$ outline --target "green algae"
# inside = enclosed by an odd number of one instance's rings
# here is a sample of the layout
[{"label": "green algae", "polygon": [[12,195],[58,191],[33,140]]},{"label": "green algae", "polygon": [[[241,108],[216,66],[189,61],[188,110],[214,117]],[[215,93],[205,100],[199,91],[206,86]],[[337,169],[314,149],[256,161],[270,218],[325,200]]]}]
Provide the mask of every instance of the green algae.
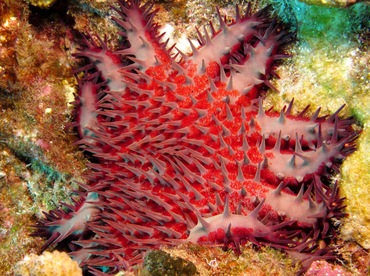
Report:
[{"label": "green algae", "polygon": [[350,34],[351,26],[352,23],[349,10],[341,8],[331,8],[305,5],[301,2],[297,7],[303,11],[298,14],[297,18],[299,26],[299,38],[312,45],[318,43],[330,43],[343,44]]},{"label": "green algae", "polygon": [[41,238],[29,237],[34,230],[30,225],[34,223],[32,207],[34,203],[27,194],[27,188],[22,179],[22,172],[26,171],[26,166],[16,158],[10,154],[9,150],[4,147],[4,144],[0,144],[0,167],[4,175],[0,180],[0,268],[1,275],[13,275],[12,270],[14,263],[22,259],[25,254],[32,252],[36,253],[38,245],[42,242]]},{"label": "green algae", "polygon": [[[10,138],[6,139],[6,144],[16,157],[25,164],[27,169],[31,173],[23,174],[23,177],[27,184],[29,194],[32,198],[34,203],[31,209],[34,213],[41,214],[41,209],[51,210],[58,207],[60,201],[70,202],[71,193],[69,187],[77,188],[77,184],[72,180],[72,176],[68,174],[59,171],[48,162],[39,146],[29,141],[22,141],[21,139]],[[19,175],[25,168],[21,167],[17,170]]]},{"label": "green algae", "polygon": [[[362,3],[346,8],[325,7],[305,4],[298,1],[272,0],[271,3],[274,9],[274,13],[283,21],[288,23],[293,32],[297,32],[297,43],[291,46],[287,51],[292,54],[292,58],[277,69],[281,79],[275,83],[280,93],[269,93],[267,99],[269,103],[280,109],[294,97],[299,111],[307,105],[311,105],[311,113],[320,105],[324,113],[332,113],[343,104],[350,106],[346,111],[345,115],[355,115],[362,123],[368,117],[369,101],[363,99],[367,94],[369,73],[366,69],[368,60],[367,45],[363,44],[359,39],[360,34],[370,27],[368,21],[370,14],[369,6]],[[280,102],[282,97],[285,102]]]},{"label": "green algae", "polygon": [[186,275],[190,276],[198,274],[195,265],[189,261],[179,257],[173,257],[169,254],[161,250],[150,251],[145,257],[144,260],[144,266],[145,270],[143,270],[141,275],[149,275],[154,276],[171,275],[175,276]]},{"label": "green algae", "polygon": [[356,35],[356,33],[364,31],[369,28],[370,6],[365,3],[358,3],[348,8],[336,7],[326,7],[315,5],[310,5],[297,0],[290,1],[284,0],[263,0],[260,5],[272,4],[273,9],[273,13],[277,15],[282,21],[290,25],[290,28],[297,32],[298,39],[302,42],[313,45],[317,43],[324,44],[329,44],[333,43],[340,44],[346,43],[348,39]]}]

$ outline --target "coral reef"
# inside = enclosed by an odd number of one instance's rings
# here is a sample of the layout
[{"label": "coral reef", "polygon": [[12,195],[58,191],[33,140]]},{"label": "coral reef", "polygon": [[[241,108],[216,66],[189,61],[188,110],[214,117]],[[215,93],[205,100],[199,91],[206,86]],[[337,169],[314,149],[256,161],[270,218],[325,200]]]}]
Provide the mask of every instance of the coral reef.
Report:
[{"label": "coral reef", "polygon": [[21,261],[16,264],[14,270],[14,275],[17,276],[74,276],[78,276],[82,275],[82,269],[78,265],[78,263],[74,261],[69,257],[67,253],[62,252],[56,251],[50,252],[45,252],[41,255],[32,254],[28,255]]},{"label": "coral reef", "polygon": [[149,252],[145,257],[143,265],[150,275],[157,276],[168,274],[171,275],[188,275],[190,276],[198,274],[195,265],[189,261],[183,259],[179,257],[173,257],[168,253],[161,250],[158,250]]},{"label": "coral reef", "polygon": [[320,260],[312,263],[310,267],[305,274],[305,276],[334,276],[339,275],[344,276],[348,276],[353,275],[350,273],[345,271],[339,266],[335,266],[328,263],[328,262],[324,260]]},{"label": "coral reef", "polygon": [[[0,169],[1,173],[0,184],[0,275],[13,275],[13,265],[27,254],[40,252],[41,238],[30,236],[34,230],[31,226],[35,223],[36,217],[41,215],[43,210],[55,207],[61,198],[70,203],[71,189],[76,189],[76,183],[85,167],[83,157],[74,144],[75,138],[73,134],[65,132],[64,125],[70,122],[68,101],[72,101],[75,82],[68,60],[68,55],[65,51],[64,29],[63,11],[57,10],[43,11],[48,15],[41,18],[30,12],[29,7],[24,1],[1,1],[0,6],[0,124]],[[48,19],[54,21],[47,26],[43,25]]]},{"label": "coral reef", "polygon": [[57,0],[27,0],[27,3],[28,1],[31,5],[41,8],[46,9],[51,7],[56,1]]},{"label": "coral reef", "polygon": [[303,0],[301,1],[310,5],[317,5],[333,7],[343,7],[355,4],[364,0]]},{"label": "coral reef", "polygon": [[[258,276],[269,275],[296,275],[301,269],[300,265],[280,251],[267,246],[257,248],[251,243],[249,242],[242,246],[240,255],[236,255],[234,251],[225,251],[218,247],[208,247],[195,244],[182,244],[176,247],[166,247],[162,249],[170,254],[174,257],[180,257],[189,260],[196,265],[198,275],[254,275]],[[139,272],[139,275],[146,275],[143,273]]]},{"label": "coral reef", "polygon": [[[72,203],[70,189],[76,187],[73,181],[81,181],[80,174],[86,170],[84,157],[74,144],[75,136],[64,128],[70,121],[71,106],[67,103],[72,101],[76,83],[70,67],[77,68],[76,62],[70,55],[76,52],[76,31],[105,34],[109,49],[116,49],[122,43],[117,34],[118,28],[110,18],[116,12],[110,8],[112,1],[92,0],[71,1],[58,1],[45,11],[28,5],[26,1],[4,1],[0,3],[0,110],[2,119],[0,123],[0,257],[0,271],[2,275],[14,275],[12,270],[15,263],[31,252],[38,253],[43,243],[40,238],[29,236],[33,229],[28,226],[35,224],[35,216],[40,217],[41,210],[53,208],[60,200]],[[366,251],[354,243],[343,242],[340,238],[355,239],[366,247],[369,238],[366,209],[369,173],[366,169],[370,163],[366,150],[369,135],[367,129],[369,119],[368,92],[369,88],[368,63],[369,6],[364,3],[343,9],[319,7],[295,1],[253,1],[253,9],[272,3],[274,12],[294,27],[298,34],[298,43],[291,44],[287,51],[293,56],[276,69],[281,78],[269,80],[280,92],[267,93],[263,105],[279,111],[295,97],[292,114],[310,105],[306,115],[311,115],[320,106],[323,114],[334,113],[339,106],[346,102],[347,107],[340,113],[345,116],[354,115],[365,128],[359,140],[359,150],[344,161],[340,174],[334,177],[339,180],[340,194],[347,197],[345,202],[348,218],[334,221],[336,225],[344,225],[339,240],[333,240],[334,244],[341,246],[341,265],[347,268],[354,275],[367,275],[370,257]],[[235,17],[235,4],[239,4],[242,10],[246,9],[245,1],[190,0],[186,1],[155,1],[159,11],[156,19],[170,29],[176,27],[175,38],[178,42],[177,46],[184,52],[190,51],[189,43],[178,38],[186,35],[196,42],[196,27],[207,24],[210,19],[214,21],[214,11],[216,4],[229,21]],[[201,257],[203,253],[209,261],[221,256],[225,263],[224,271],[240,275],[241,271],[232,269],[240,266],[236,262],[244,263],[230,252],[214,251],[213,255],[207,255],[211,248],[193,247],[186,250],[186,259],[192,259],[192,253],[201,255],[193,262],[198,266],[205,262]],[[281,275],[285,275],[284,266],[290,266],[282,255],[276,264],[282,266]],[[265,263],[250,260],[255,265],[251,272],[256,273]],[[252,247],[249,256],[259,256]],[[248,252],[243,247],[241,256]],[[212,267],[208,266],[208,273],[212,273]],[[325,34],[319,37],[316,33]]]},{"label": "coral reef", "polygon": [[343,174],[342,193],[347,199],[346,202],[347,206],[346,209],[351,215],[345,219],[345,223],[341,230],[342,232],[343,238],[350,240],[354,239],[366,249],[370,249],[370,229],[369,225],[370,219],[370,199],[369,190],[370,176],[368,168],[370,163],[368,155],[370,148],[370,139],[369,126],[365,125],[363,132],[364,134],[361,136],[358,149],[353,156],[350,157],[344,165],[342,169]]}]

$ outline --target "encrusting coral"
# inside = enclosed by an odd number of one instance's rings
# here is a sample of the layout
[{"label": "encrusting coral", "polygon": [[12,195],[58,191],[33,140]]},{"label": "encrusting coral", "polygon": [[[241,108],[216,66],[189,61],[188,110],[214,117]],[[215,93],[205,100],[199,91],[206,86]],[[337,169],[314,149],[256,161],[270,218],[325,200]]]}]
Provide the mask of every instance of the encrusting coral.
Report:
[{"label": "encrusting coral", "polygon": [[122,49],[112,52],[100,37],[88,35],[76,57],[86,60],[87,64],[76,71],[80,92],[76,101],[76,126],[81,137],[79,145],[91,157],[90,170],[81,186],[85,190],[73,206],[65,204],[70,211],[52,210],[38,226],[40,233],[50,237],[44,247],[67,240],[71,251],[70,255],[93,274],[113,273],[123,269],[128,270],[142,262],[145,250],[187,242],[233,247],[239,253],[240,244],[250,241],[257,245],[265,244],[281,249],[300,259],[306,268],[315,259],[333,259],[334,249],[328,244],[335,233],[331,221],[343,216],[343,199],[339,197],[337,183],[331,183],[330,178],[339,168],[341,161],[354,150],[355,133],[352,128],[353,120],[340,118],[339,114],[343,106],[330,116],[319,116],[320,108],[310,117],[306,116],[307,108],[297,115],[291,113],[293,101],[279,113],[271,110],[264,111],[261,97],[265,87],[274,88],[268,80],[274,75],[273,64],[277,60],[288,56],[278,50],[291,36],[268,17],[268,8],[251,15],[250,9],[243,16],[237,7],[236,18],[231,22],[226,22],[217,10],[220,26],[219,31],[210,23],[210,30],[198,31],[199,48],[190,41],[192,53],[188,55],[161,41],[160,26],[153,21],[155,14],[150,3],[141,4],[138,0],[121,0],[117,12],[120,16],[112,19],[124,29],[121,34],[124,39]]},{"label": "encrusting coral", "polygon": [[17,276],[30,276],[28,275],[37,276],[78,276],[82,275],[82,269],[78,266],[77,262],[73,261],[65,252],[60,252],[56,250],[52,252],[44,252],[42,255],[38,256],[34,254],[27,255],[24,259],[16,264],[14,270],[14,275]]}]

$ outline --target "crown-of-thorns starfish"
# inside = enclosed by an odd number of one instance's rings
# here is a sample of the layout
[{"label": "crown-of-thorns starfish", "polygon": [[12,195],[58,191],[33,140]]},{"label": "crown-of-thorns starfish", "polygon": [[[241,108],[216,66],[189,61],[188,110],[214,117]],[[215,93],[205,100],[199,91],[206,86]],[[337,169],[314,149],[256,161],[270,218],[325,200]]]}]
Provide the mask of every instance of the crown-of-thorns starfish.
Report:
[{"label": "crown-of-thorns starfish", "polygon": [[341,118],[337,115],[343,107],[330,116],[319,117],[320,108],[309,118],[306,109],[296,116],[291,114],[293,101],[280,112],[264,111],[260,94],[265,86],[274,87],[268,82],[273,73],[272,66],[275,60],[286,57],[277,50],[290,36],[268,17],[267,8],[252,15],[249,8],[243,16],[237,7],[235,19],[228,23],[217,10],[220,27],[217,31],[211,22],[209,30],[198,31],[199,48],[190,41],[192,51],[188,56],[162,40],[163,34],[159,33],[160,26],[153,21],[156,11],[152,11],[153,5],[135,0],[119,0],[118,18],[113,18],[123,29],[121,33],[126,46],[113,52],[99,37],[87,36],[77,57],[88,61],[87,65],[77,70],[76,74],[84,75],[79,81],[79,94],[76,101],[76,125],[81,138],[79,144],[91,157],[90,171],[86,176],[86,184],[79,184],[85,191],[74,205],[66,205],[70,211],[51,211],[40,223],[38,230],[50,237],[44,247],[64,241],[69,236],[78,237],[68,243],[73,257],[95,274],[116,272],[140,263],[146,250],[186,242],[234,247],[238,252],[242,243],[250,241],[257,245],[265,244],[282,249],[302,259],[306,265],[317,258],[331,258],[333,254],[330,247],[317,249],[317,240],[327,240],[333,233],[330,219],[343,217],[343,199],[339,197],[337,183],[331,184],[330,177],[338,168],[343,158],[353,151],[355,135],[351,125],[354,120]]}]

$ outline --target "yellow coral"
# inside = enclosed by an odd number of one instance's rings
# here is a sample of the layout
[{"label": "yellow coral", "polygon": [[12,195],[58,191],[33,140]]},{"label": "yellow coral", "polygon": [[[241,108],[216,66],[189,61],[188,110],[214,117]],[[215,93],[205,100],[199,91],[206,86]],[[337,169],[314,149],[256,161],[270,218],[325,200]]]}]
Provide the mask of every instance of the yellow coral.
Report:
[{"label": "yellow coral", "polygon": [[31,0],[27,1],[32,5],[40,8],[46,8],[46,9],[51,7],[56,1],[57,0]]},{"label": "yellow coral", "polygon": [[14,275],[17,276],[78,276],[82,275],[82,271],[77,262],[73,261],[65,252],[54,251],[52,252],[45,252],[39,256],[33,253],[28,255],[21,261],[17,263],[14,269]]},{"label": "yellow coral", "polygon": [[301,1],[310,5],[319,5],[329,7],[346,7],[354,4],[360,2],[359,0],[301,0]]},{"label": "yellow coral", "polygon": [[348,240],[353,239],[366,249],[370,249],[370,198],[369,190],[370,186],[370,170],[369,172],[370,160],[369,152],[370,150],[370,132],[369,121],[365,126],[358,142],[358,150],[352,155],[347,158],[342,167],[342,176],[343,180],[341,183],[342,195],[346,197],[345,205],[347,205],[346,211],[349,215],[345,222],[341,232],[343,237]]}]

